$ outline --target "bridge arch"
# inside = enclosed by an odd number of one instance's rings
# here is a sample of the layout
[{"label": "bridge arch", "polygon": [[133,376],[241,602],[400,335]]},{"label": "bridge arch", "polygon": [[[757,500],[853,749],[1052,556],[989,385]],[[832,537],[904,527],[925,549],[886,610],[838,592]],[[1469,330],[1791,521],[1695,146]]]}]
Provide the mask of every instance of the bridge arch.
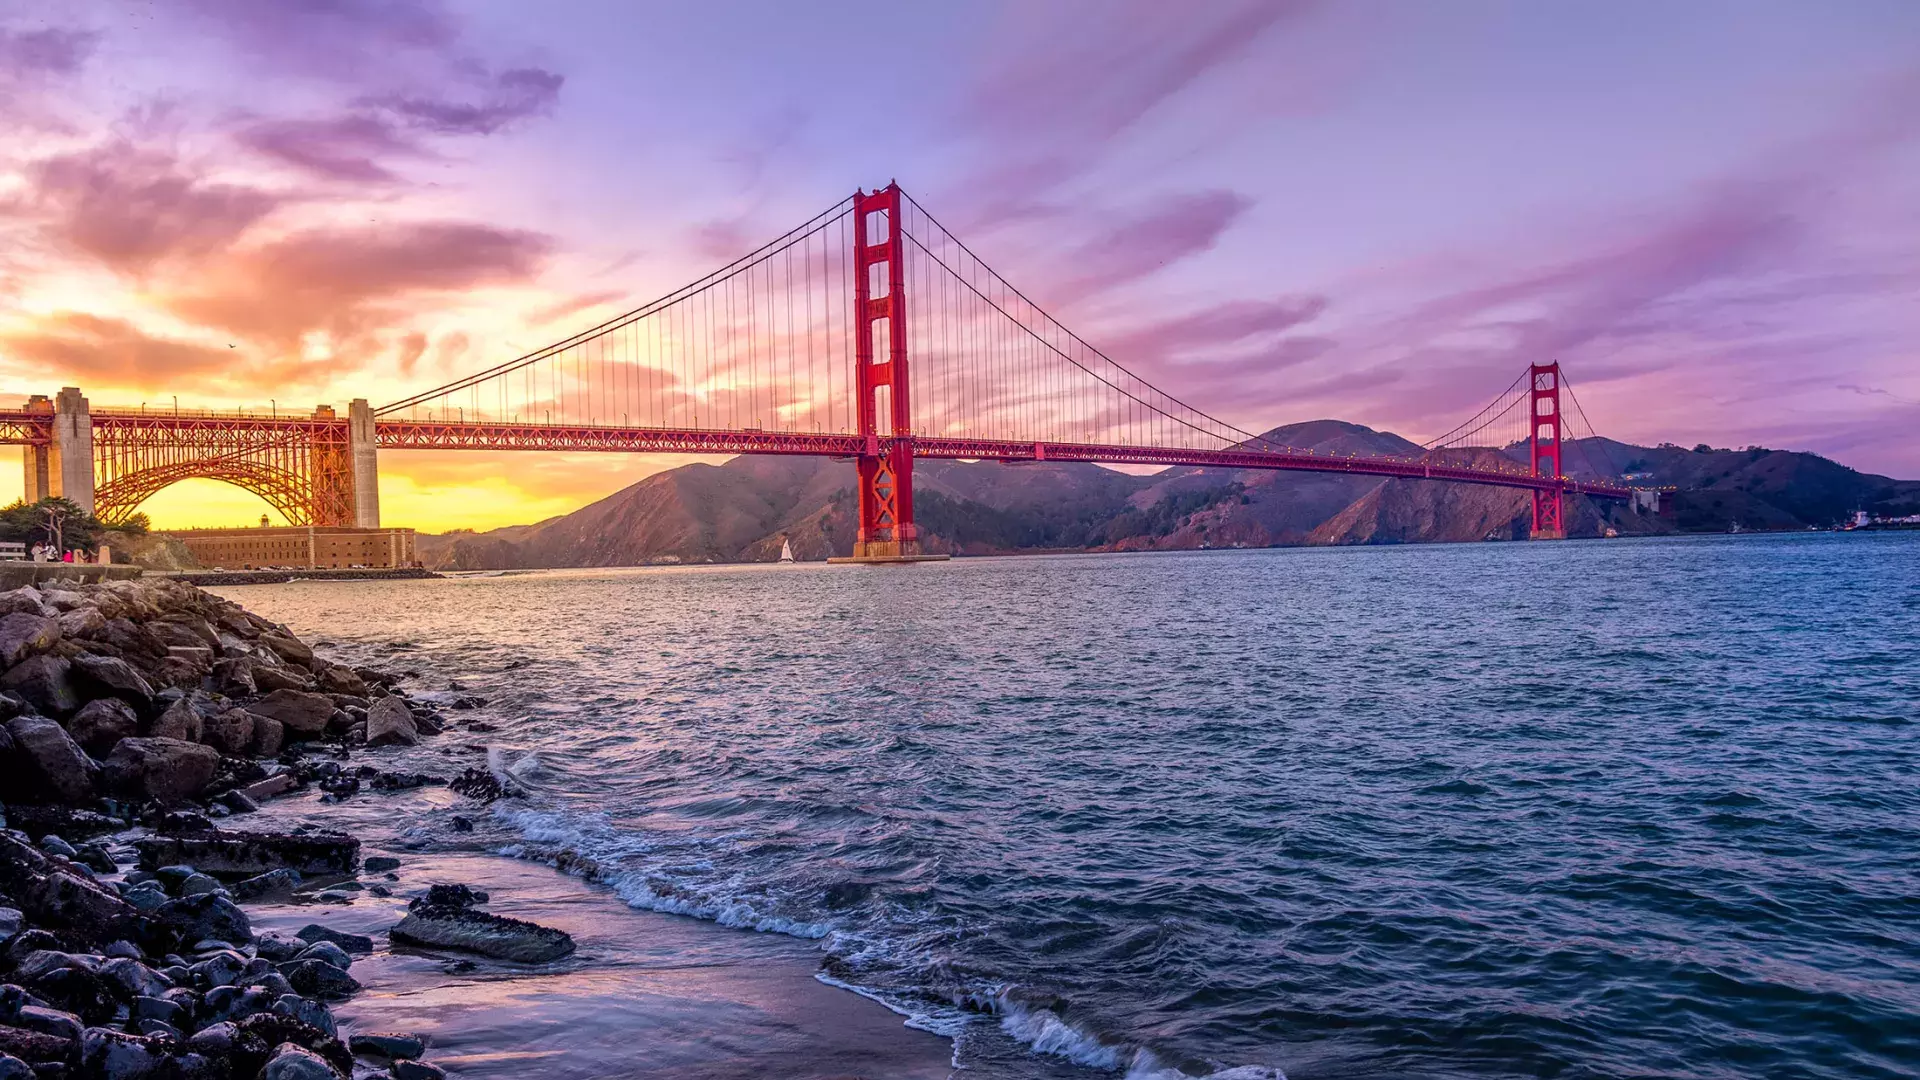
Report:
[{"label": "bridge arch", "polygon": [[313,498],[311,481],[298,473],[256,461],[221,458],[175,462],[118,476],[97,487],[95,494],[95,514],[103,523],[116,524],[129,518],[142,502],[174,483],[190,479],[209,479],[228,483],[258,496],[293,525],[313,525]]}]

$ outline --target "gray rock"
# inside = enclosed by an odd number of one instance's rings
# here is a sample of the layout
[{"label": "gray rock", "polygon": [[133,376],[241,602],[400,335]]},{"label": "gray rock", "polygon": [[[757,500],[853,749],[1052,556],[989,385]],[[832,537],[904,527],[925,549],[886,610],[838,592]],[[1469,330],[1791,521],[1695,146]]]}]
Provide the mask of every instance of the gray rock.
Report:
[{"label": "gray rock", "polygon": [[291,690],[277,690],[247,706],[248,712],[275,720],[282,724],[289,739],[310,739],[322,734],[334,710],[331,699],[322,694]]},{"label": "gray rock", "polygon": [[277,1048],[259,1076],[259,1080],[339,1080],[339,1075],[325,1059],[316,1054],[290,1043],[283,1043]]},{"label": "gray rock", "polygon": [[115,657],[81,654],[71,660],[71,675],[78,687],[84,691],[90,691],[96,696],[113,696],[142,711],[151,708],[155,691],[145,677],[125,660]]},{"label": "gray rock", "polygon": [[159,997],[175,987],[171,981],[139,960],[121,957],[111,960],[104,966],[103,973],[132,996]]},{"label": "gray rock", "polygon": [[136,1019],[149,1019],[161,1021],[170,1024],[176,1024],[182,1022],[184,1010],[177,1002],[153,996],[135,996],[130,1003],[130,1015]]},{"label": "gray rock", "polygon": [[0,613],[10,614],[20,612],[38,615],[45,615],[48,611],[43,594],[32,585],[27,585],[0,593]]},{"label": "gray rock", "polygon": [[322,940],[311,944],[296,957],[297,960],[319,960],[344,970],[350,969],[352,961],[348,953],[336,943]]},{"label": "gray rock", "polygon": [[42,1006],[27,1005],[21,1008],[15,1016],[16,1026],[69,1040],[75,1040],[81,1037],[84,1026],[79,1017],[71,1012]]},{"label": "gray rock", "polygon": [[81,1074],[113,1080],[162,1080],[178,1074],[177,1045],[170,1039],[128,1034],[101,1027],[87,1028],[79,1039]]},{"label": "gray rock", "polygon": [[0,1080],[36,1080],[36,1075],[30,1066],[25,1062],[8,1054],[0,1054]]},{"label": "gray rock", "polygon": [[41,838],[39,845],[41,849],[49,853],[62,856],[71,859],[77,855],[76,849],[62,838],[57,835],[50,834]]},{"label": "gray rock", "polygon": [[254,679],[254,663],[250,658],[242,656],[231,656],[215,662],[209,676],[212,688],[217,692],[231,698],[249,697],[259,692],[260,688]]},{"label": "gray rock", "polygon": [[350,954],[365,955],[372,953],[373,943],[371,937],[341,932],[318,924],[308,924],[296,932],[296,937],[305,942],[329,941],[338,945]]},{"label": "gray rock", "polygon": [[183,940],[195,940],[209,938],[231,943],[246,943],[252,937],[250,924],[245,914],[229,900],[217,894],[209,893],[170,900],[154,914]]},{"label": "gray rock", "polygon": [[316,681],[320,690],[330,694],[364,698],[369,692],[369,687],[363,678],[352,669],[341,665],[327,665],[318,672]]},{"label": "gray rock", "polygon": [[93,607],[81,607],[63,612],[55,617],[63,637],[70,640],[98,638],[104,634],[107,624],[106,619]]},{"label": "gray rock", "polygon": [[74,740],[93,757],[105,758],[121,739],[138,735],[138,718],[132,707],[117,698],[103,697],[94,700],[81,707],[68,722],[67,729]]},{"label": "gray rock", "polygon": [[275,963],[291,962],[307,945],[305,941],[289,940],[272,933],[265,933],[256,938],[256,950],[260,956]]},{"label": "gray rock", "polygon": [[157,1037],[175,1041],[179,1041],[184,1037],[182,1031],[173,1025],[160,1020],[148,1018],[133,1019],[137,1034],[149,1037]]},{"label": "gray rock", "polygon": [[259,643],[269,649],[288,662],[312,669],[315,658],[311,648],[290,634],[277,630],[261,633],[258,639]]},{"label": "gray rock", "polygon": [[395,1080],[444,1080],[446,1074],[438,1067],[426,1062],[413,1060],[398,1060],[391,1065],[391,1073]]},{"label": "gray rock", "polygon": [[196,1053],[217,1059],[227,1057],[233,1050],[239,1035],[238,1028],[231,1022],[223,1021],[204,1026],[187,1040],[188,1047]]},{"label": "gray rock", "polygon": [[290,893],[302,880],[301,875],[292,869],[282,868],[248,878],[228,886],[228,891],[233,898],[240,901],[253,900],[272,893]]},{"label": "gray rock", "polygon": [[10,938],[19,933],[24,925],[24,918],[21,912],[16,908],[0,906],[0,939]]},{"label": "gray rock", "polygon": [[31,655],[50,649],[62,637],[58,621],[36,612],[16,611],[0,617],[0,665],[12,667]]},{"label": "gray rock", "polygon": [[118,871],[118,864],[109,852],[98,843],[88,843],[77,846],[76,859],[99,873],[112,873]]},{"label": "gray rock", "polygon": [[392,940],[409,944],[457,949],[504,960],[531,963],[552,961],[571,954],[576,946],[566,932],[525,921],[498,916],[468,908],[449,905],[427,904],[410,911],[389,933]]},{"label": "gray rock", "polygon": [[189,896],[213,892],[221,888],[220,883],[210,876],[196,872],[182,882],[177,891],[180,896]]},{"label": "gray rock", "polygon": [[290,981],[284,976],[275,970],[259,976],[249,985],[256,987],[277,1000],[281,996],[294,995],[295,991]]},{"label": "gray rock", "polygon": [[135,840],[141,866],[151,868],[175,862],[189,862],[206,873],[228,876],[256,875],[287,867],[306,875],[336,875],[352,873],[358,866],[359,839],[343,834],[318,831],[299,834],[220,830],[188,835],[149,836]]},{"label": "gray rock", "polygon": [[171,738],[189,742],[200,742],[205,719],[189,698],[182,698],[167,707],[151,726],[149,734],[156,737]]},{"label": "gray rock", "polygon": [[417,1036],[403,1034],[374,1032],[352,1034],[349,1040],[350,1050],[357,1055],[366,1055],[390,1059],[417,1059],[424,1055],[425,1047],[424,1040]]},{"label": "gray rock", "polygon": [[286,740],[286,729],[283,723],[276,719],[255,715],[254,720],[254,742],[250,749],[252,755],[258,757],[273,757],[279,754]]},{"label": "gray rock", "polygon": [[57,717],[69,716],[80,706],[81,701],[70,677],[70,663],[65,659],[48,653],[31,656],[10,668],[0,679],[0,688],[10,691],[45,714]]},{"label": "gray rock", "polygon": [[348,998],[360,989],[360,983],[344,970],[324,961],[315,959],[298,959],[284,966],[282,971],[297,993],[307,996],[337,1000]]},{"label": "gray rock", "polygon": [[181,885],[198,871],[195,866],[184,862],[158,866],[152,874],[169,892],[177,894]]},{"label": "gray rock", "polygon": [[398,858],[387,856],[368,856],[363,863],[364,869],[369,872],[375,873],[388,871],[397,869],[401,864]]},{"label": "gray rock", "polygon": [[419,740],[419,732],[412,715],[402,700],[394,696],[386,696],[375,700],[367,711],[367,741],[369,746],[394,745],[416,745]]},{"label": "gray rock", "polygon": [[254,717],[244,709],[234,708],[206,718],[203,722],[202,742],[217,749],[224,754],[236,756],[246,754],[253,743]]},{"label": "gray rock", "polygon": [[103,764],[102,774],[108,786],[127,795],[152,799],[164,803],[178,803],[197,795],[212,781],[219,764],[219,753],[212,748],[169,738],[152,737],[122,739]]},{"label": "gray rock", "polygon": [[153,912],[169,901],[169,897],[157,881],[146,881],[130,887],[122,894],[127,903],[142,911]]},{"label": "gray rock", "polygon": [[7,722],[6,729],[15,747],[30,766],[22,794],[29,800],[37,798],[72,804],[86,802],[92,798],[99,779],[99,768],[57,722],[40,716],[19,716]]},{"label": "gray rock", "polygon": [[189,967],[196,983],[211,987],[240,986],[246,983],[246,960],[237,953],[230,951],[221,951]]},{"label": "gray rock", "polygon": [[290,992],[280,996],[275,1003],[273,1012],[308,1024],[334,1037],[338,1037],[337,1023],[331,1013],[323,1003]]}]

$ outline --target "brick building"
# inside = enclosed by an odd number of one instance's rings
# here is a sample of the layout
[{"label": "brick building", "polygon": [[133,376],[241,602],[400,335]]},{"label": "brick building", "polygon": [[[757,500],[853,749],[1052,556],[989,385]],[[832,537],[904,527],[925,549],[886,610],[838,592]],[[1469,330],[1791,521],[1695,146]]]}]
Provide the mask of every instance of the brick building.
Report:
[{"label": "brick building", "polygon": [[183,543],[202,566],[235,569],[282,567],[337,569],[356,567],[396,568],[416,566],[415,530],[408,528],[365,528],[310,526],[262,527],[182,530],[170,532]]}]

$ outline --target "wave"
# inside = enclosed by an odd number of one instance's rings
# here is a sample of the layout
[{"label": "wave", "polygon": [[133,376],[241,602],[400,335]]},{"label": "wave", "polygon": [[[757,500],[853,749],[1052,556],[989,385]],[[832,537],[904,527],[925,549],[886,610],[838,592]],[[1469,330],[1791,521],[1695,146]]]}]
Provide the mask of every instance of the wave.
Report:
[{"label": "wave", "polygon": [[[608,888],[631,908],[697,918],[724,926],[818,941],[834,956],[814,977],[817,981],[871,1000],[902,1017],[905,1026],[955,1040],[955,1066],[961,1068],[959,1036],[972,1025],[996,1021],[1003,1033],[1031,1051],[1134,1080],[1286,1080],[1278,1067],[1252,1066],[1168,1065],[1150,1049],[1068,1020],[1066,1002],[1036,996],[1010,985],[977,992],[916,986],[894,992],[853,981],[845,957],[892,954],[892,947],[831,917],[816,918],[770,911],[768,899],[678,878],[660,867],[632,869],[621,865],[623,860],[650,855],[656,848],[648,836],[614,827],[603,814],[559,811],[501,800],[492,807],[493,818],[517,832],[523,841],[496,849],[503,856],[543,863]],[[540,771],[535,753],[512,754],[493,748],[488,753],[488,767],[497,777],[525,782]]]}]

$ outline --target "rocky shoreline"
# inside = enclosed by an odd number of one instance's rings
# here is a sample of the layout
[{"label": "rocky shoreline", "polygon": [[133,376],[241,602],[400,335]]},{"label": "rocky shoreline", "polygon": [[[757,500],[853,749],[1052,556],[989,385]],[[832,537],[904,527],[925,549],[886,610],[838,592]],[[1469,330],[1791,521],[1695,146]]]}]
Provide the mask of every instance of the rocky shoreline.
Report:
[{"label": "rocky shoreline", "polygon": [[[233,826],[264,799],[317,786],[328,800],[347,798],[364,787],[392,790],[443,782],[479,805],[506,793],[492,776],[474,769],[453,780],[349,765],[356,747],[418,743],[450,725],[438,707],[408,698],[396,673],[331,663],[284,628],[178,580],[144,579],[72,587],[18,588],[0,596],[0,796],[5,799],[0,865],[0,1077],[100,1077],[115,1080],[323,1080],[355,1076],[423,1080],[443,1075],[414,1035],[342,1030],[328,1007],[358,992],[353,958],[373,952],[373,939],[310,923],[291,937],[254,933],[244,906],[251,902],[395,895],[397,860],[362,857],[355,837],[306,827],[279,833]],[[564,932],[484,912],[487,895],[462,885],[436,883],[414,898],[389,940],[406,946],[536,964],[567,956],[575,946]]]}]

